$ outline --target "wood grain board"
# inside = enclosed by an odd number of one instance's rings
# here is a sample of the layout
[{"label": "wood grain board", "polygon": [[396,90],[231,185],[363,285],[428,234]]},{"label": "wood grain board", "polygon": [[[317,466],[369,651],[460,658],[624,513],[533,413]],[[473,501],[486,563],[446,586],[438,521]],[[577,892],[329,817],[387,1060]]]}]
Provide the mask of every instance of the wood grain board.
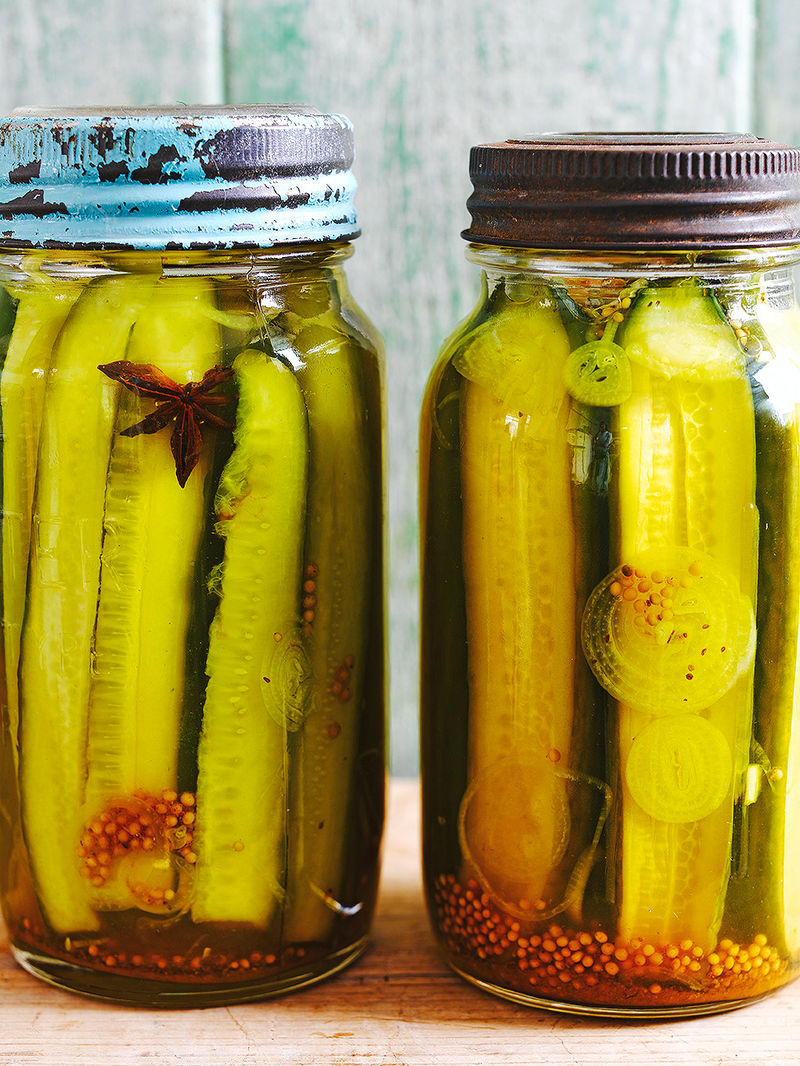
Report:
[{"label": "wood grain board", "polygon": [[450,972],[439,957],[424,911],[419,874],[419,803],[417,782],[397,779],[390,786],[389,826],[382,889],[371,949],[358,963],[337,977],[305,991],[257,1004],[205,1010],[153,1011],[119,1008],[78,997],[44,985],[15,966],[0,929],[0,1065],[5,1066],[100,1066],[136,1064],[180,1066],[360,1066],[459,1066],[537,1064],[552,1066],[642,1066],[688,1066],[767,1063],[771,1066],[797,1066],[800,1043],[800,982],[744,1010],[696,1020],[659,1023],[594,1022],[520,1007],[476,990]]},{"label": "wood grain board", "polygon": [[354,293],[386,335],[389,396],[392,688],[392,753],[395,772],[415,773],[417,752],[417,424],[423,386],[438,347],[477,296],[477,272],[466,263],[459,233],[466,221],[467,157],[470,144],[550,129],[748,129],[777,139],[800,140],[800,82],[795,71],[800,42],[800,8],[795,0],[451,0],[376,3],[372,0],[87,0],[0,0],[0,111],[24,104],[148,103],[301,100],[348,114],[356,124],[362,236],[349,272]]}]

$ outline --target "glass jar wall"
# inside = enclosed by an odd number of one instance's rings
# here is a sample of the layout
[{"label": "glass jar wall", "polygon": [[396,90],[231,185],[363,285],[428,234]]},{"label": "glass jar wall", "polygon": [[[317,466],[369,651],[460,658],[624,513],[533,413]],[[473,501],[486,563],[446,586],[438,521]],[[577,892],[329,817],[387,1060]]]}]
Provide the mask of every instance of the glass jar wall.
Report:
[{"label": "glass jar wall", "polygon": [[[283,231],[278,246],[235,250],[141,247],[117,251],[86,247],[7,249],[0,252],[2,472],[3,717],[0,750],[0,897],[14,955],[28,970],[58,985],[127,1004],[187,1006],[240,1002],[308,984],[342,967],[362,953],[374,908],[383,813],[384,692],[381,359],[377,335],[349,296],[343,269],[351,244],[332,233],[313,243]],[[267,157],[310,119],[278,111],[246,113],[240,148],[265,136]],[[203,211],[180,216],[177,225],[231,226]],[[144,114],[122,140],[148,133],[166,116]],[[98,227],[78,206],[71,221]],[[350,140],[350,128],[338,121],[334,135]],[[139,199],[137,215],[159,207]],[[64,124],[46,119],[46,135]],[[218,114],[195,119],[219,126]]]},{"label": "glass jar wall", "polygon": [[448,963],[469,980],[507,998],[562,1010],[615,1015],[699,1014],[739,1005],[791,981],[800,966],[800,730],[798,674],[800,511],[800,317],[793,280],[798,250],[621,253],[537,251],[472,244],[469,255],[482,269],[483,289],[476,309],[446,344],[427,387],[422,419],[423,731],[424,871],[429,910]]}]

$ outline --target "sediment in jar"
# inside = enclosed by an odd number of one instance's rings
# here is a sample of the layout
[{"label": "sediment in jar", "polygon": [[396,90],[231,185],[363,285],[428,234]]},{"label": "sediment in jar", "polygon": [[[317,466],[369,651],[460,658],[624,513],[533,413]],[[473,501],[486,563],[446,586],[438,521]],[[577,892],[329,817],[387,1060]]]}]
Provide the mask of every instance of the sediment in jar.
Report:
[{"label": "sediment in jar", "polygon": [[[433,910],[441,940],[454,965],[470,977],[532,997],[603,1006],[650,1010],[744,999],[761,995],[785,983],[792,970],[792,961],[760,931],[737,943],[725,936],[708,948],[689,939],[678,941],[620,936],[594,921],[576,925],[562,918],[547,922],[520,918],[503,910],[474,880],[461,883],[453,875],[439,875],[432,892]],[[529,913],[534,907],[527,900]]]}]

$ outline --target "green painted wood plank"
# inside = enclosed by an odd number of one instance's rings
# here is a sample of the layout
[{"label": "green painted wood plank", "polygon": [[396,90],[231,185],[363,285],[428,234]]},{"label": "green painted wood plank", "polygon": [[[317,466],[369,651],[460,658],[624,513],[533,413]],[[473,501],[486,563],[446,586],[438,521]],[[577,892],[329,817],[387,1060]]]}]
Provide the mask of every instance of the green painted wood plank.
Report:
[{"label": "green painted wood plank", "polygon": [[560,0],[505,0],[504,4],[465,0],[379,5],[372,0],[284,0],[267,5],[256,0],[226,0],[226,83],[229,99],[241,102],[293,98],[348,114],[356,124],[360,213],[364,233],[349,271],[354,292],[383,331],[387,342],[389,396],[391,563],[392,752],[394,772],[411,773],[416,768],[417,636],[416,454],[418,413],[423,385],[438,346],[478,292],[475,271],[465,263],[459,233],[466,223],[467,157],[471,143],[550,129],[745,129],[752,119],[753,0]]},{"label": "green painted wood plank", "polygon": [[20,106],[47,106],[169,103],[180,102],[222,103],[221,0],[73,0],[0,0],[0,70],[0,112]]},{"label": "green painted wood plank", "polygon": [[760,135],[791,144],[800,144],[800,79],[797,72],[798,57],[800,53],[800,8],[795,0],[757,0],[757,34],[754,85],[755,89],[755,129]]},{"label": "green painted wood plank", "polygon": [[[226,100],[233,102],[268,102],[302,101],[307,88],[308,73],[307,63],[315,58],[309,54],[310,38],[304,30],[309,0],[224,0],[225,36],[223,47]],[[249,90],[257,87],[257,97],[245,100]]]}]

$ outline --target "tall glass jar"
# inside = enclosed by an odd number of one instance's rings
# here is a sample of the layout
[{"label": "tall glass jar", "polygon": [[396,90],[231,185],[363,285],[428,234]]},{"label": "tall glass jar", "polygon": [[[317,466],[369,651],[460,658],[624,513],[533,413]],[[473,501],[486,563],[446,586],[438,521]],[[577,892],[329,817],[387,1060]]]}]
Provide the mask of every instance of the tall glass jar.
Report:
[{"label": "tall glass jar", "polygon": [[474,984],[519,1002],[586,1014],[648,1016],[703,1014],[742,1005],[789,982],[800,970],[800,320],[795,286],[800,250],[800,152],[750,137],[587,136],[492,144],[473,149],[469,257],[483,272],[478,305],[447,342],[430,379],[422,418],[422,727],[425,884],[432,921],[449,964]]},{"label": "tall glass jar", "polygon": [[264,108],[71,114],[17,113],[0,124],[0,269],[2,464],[2,744],[0,748],[0,895],[14,955],[31,972],[63,987],[130,1004],[192,1006],[244,1001],[311,983],[347,964],[363,951],[374,906],[383,811],[384,698],[381,355],[377,335],[349,296],[343,269],[357,231],[352,205],[352,130],[347,120],[306,108]]}]

